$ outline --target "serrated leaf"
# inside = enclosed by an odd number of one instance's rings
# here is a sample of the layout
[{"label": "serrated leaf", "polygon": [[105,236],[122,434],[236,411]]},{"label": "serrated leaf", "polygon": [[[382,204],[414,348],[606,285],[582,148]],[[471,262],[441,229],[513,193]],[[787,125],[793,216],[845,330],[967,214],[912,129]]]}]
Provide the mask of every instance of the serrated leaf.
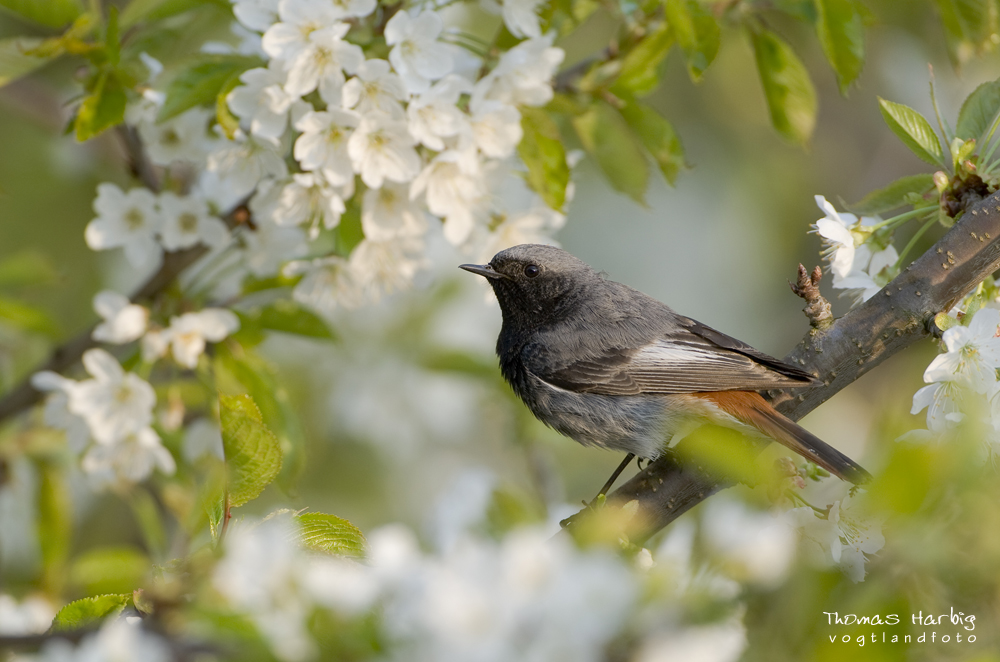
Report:
[{"label": "serrated leaf", "polygon": [[221,394],[219,399],[220,409],[220,419],[227,473],[226,487],[229,507],[238,507],[256,498],[278,475],[282,462],[282,454],[277,438],[264,424],[260,411],[249,395],[232,396]]},{"label": "serrated leaf", "polygon": [[527,180],[532,189],[538,193],[550,208],[562,211],[566,197],[566,188],[569,182],[569,168],[566,162],[565,151],[558,128],[546,111],[537,108],[521,107],[523,136],[517,150],[528,170]]},{"label": "serrated leaf", "polygon": [[215,106],[220,92],[231,78],[263,63],[259,58],[237,55],[200,55],[177,73],[168,85],[166,91],[166,98],[156,120],[161,122],[176,116],[193,107],[207,105]]},{"label": "serrated leaf", "polygon": [[574,118],[572,123],[584,147],[595,159],[614,188],[628,195],[641,204],[645,204],[644,198],[649,176],[647,161],[637,138],[622,116],[620,112],[602,100],[597,100],[587,112]]},{"label": "serrated leaf", "polygon": [[109,594],[85,598],[69,603],[57,612],[52,624],[52,632],[68,631],[94,627],[100,624],[105,618],[118,615],[131,601],[131,594]]},{"label": "serrated leaf", "polygon": [[27,74],[51,60],[55,56],[45,56],[34,54],[29,54],[32,50],[38,48],[43,42],[41,38],[25,37],[15,37],[0,40],[0,87],[5,85]]},{"label": "serrated leaf", "polygon": [[786,139],[799,144],[805,144],[811,136],[815,125],[817,105],[815,90],[805,67],[788,44],[771,31],[762,30],[752,33],[752,42],[757,66],[773,126]]},{"label": "serrated leaf", "polygon": [[44,335],[53,338],[59,337],[62,333],[57,322],[46,312],[15,299],[0,297],[0,321],[23,330]]},{"label": "serrated leaf", "polygon": [[124,87],[111,70],[105,70],[101,74],[92,92],[85,98],[78,111],[74,125],[77,141],[83,142],[97,135],[107,129],[120,123],[124,120],[124,115],[127,99]]},{"label": "serrated leaf", "polygon": [[989,129],[1000,108],[1000,80],[983,83],[976,88],[963,103],[959,113],[956,128],[956,136],[965,140],[975,139],[979,142]]},{"label": "serrated leaf", "polygon": [[720,29],[713,15],[698,0],[666,0],[664,8],[668,23],[673,34],[685,54],[690,78],[695,82],[700,81],[704,72],[716,57],[720,43]]},{"label": "serrated leaf", "polygon": [[864,26],[862,17],[853,0],[815,0],[817,15],[816,29],[819,40],[826,56],[837,75],[841,94],[845,94],[848,87],[859,75],[863,67],[865,58],[864,39]]},{"label": "serrated leaf", "polygon": [[902,177],[882,188],[871,192],[858,202],[847,206],[848,210],[856,214],[864,215],[880,214],[908,204],[905,200],[910,193],[923,194],[934,188],[933,174],[929,173],[920,174]]},{"label": "serrated leaf", "polygon": [[662,23],[651,31],[628,52],[622,60],[615,86],[623,88],[632,94],[641,96],[653,91],[660,83],[660,66],[666,57],[675,40],[668,24]]},{"label": "serrated leaf", "polygon": [[70,23],[82,13],[84,5],[78,0],[0,0],[0,6],[22,17],[52,28],[61,28]]},{"label": "serrated leaf", "polygon": [[217,365],[229,373],[243,386],[258,405],[265,420],[272,426],[279,443],[282,457],[282,467],[277,479],[283,488],[290,489],[294,481],[305,467],[305,457],[306,439],[299,418],[290,401],[286,389],[278,382],[273,369],[263,358],[246,348],[237,357],[224,346],[218,346],[217,351]]},{"label": "serrated leaf", "polygon": [[674,186],[678,173],[685,167],[683,146],[669,121],[651,107],[634,100],[625,106],[621,112],[626,121],[655,160],[667,181]]},{"label": "serrated leaf", "polygon": [[32,250],[25,250],[0,260],[0,287],[21,287],[26,286],[49,285],[55,282],[57,278],[57,273],[50,259],[43,253]]},{"label": "serrated leaf", "polygon": [[332,515],[320,513],[304,513],[294,517],[300,524],[300,540],[303,545],[313,550],[335,555],[362,558],[366,555],[366,540],[362,532],[347,520]]},{"label": "serrated leaf", "polygon": [[928,121],[917,111],[907,106],[889,101],[878,96],[881,113],[886,124],[903,142],[913,153],[926,162],[936,165],[943,165],[942,157],[943,153],[939,139]]}]

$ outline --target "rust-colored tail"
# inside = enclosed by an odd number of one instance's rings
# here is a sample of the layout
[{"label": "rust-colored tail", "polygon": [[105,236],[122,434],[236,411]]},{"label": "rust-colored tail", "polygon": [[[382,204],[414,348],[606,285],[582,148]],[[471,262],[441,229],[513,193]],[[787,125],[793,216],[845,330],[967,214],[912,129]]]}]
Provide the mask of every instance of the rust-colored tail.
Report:
[{"label": "rust-colored tail", "polygon": [[868,482],[873,478],[867,471],[848,457],[778,412],[757,393],[749,391],[698,392],[698,396],[713,402],[721,409],[741,421],[759,430],[764,434],[844,480],[857,484]]}]

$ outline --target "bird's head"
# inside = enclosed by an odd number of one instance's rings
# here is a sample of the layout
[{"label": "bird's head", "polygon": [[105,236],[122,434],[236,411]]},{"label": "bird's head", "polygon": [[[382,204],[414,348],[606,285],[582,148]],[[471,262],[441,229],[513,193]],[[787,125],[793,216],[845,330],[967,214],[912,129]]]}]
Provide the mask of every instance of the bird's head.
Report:
[{"label": "bird's head", "polygon": [[577,299],[573,294],[603,279],[587,264],[563,250],[552,246],[536,244],[522,244],[498,252],[486,265],[462,264],[460,268],[487,278],[497,297],[505,320],[514,323],[521,322],[544,323],[558,317],[573,308]]}]

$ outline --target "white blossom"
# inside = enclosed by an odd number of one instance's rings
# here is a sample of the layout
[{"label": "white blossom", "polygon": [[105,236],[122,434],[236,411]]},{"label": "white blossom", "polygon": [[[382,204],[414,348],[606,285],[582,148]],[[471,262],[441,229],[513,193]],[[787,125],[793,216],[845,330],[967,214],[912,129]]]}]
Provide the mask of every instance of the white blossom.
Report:
[{"label": "white blossom", "polygon": [[50,394],[46,398],[43,413],[43,421],[46,426],[56,429],[62,429],[65,433],[67,445],[75,454],[81,452],[89,442],[91,437],[90,429],[86,421],[80,416],[69,410],[69,403],[70,393],[77,387],[77,382],[50,371],[41,371],[31,376],[31,384],[36,390]]},{"label": "white blossom", "polygon": [[11,596],[4,594],[0,594],[0,636],[6,635],[11,636],[41,634],[48,630],[55,615],[55,611],[50,603],[42,597],[36,596],[28,596],[19,603]]},{"label": "white blossom", "polygon": [[193,369],[197,366],[198,359],[205,350],[206,342],[219,342],[240,328],[239,318],[229,310],[218,308],[206,308],[198,312],[188,313],[171,318],[170,327],[163,333],[171,348],[174,359],[182,366]]},{"label": "white blossom", "polygon": [[103,321],[95,327],[92,336],[95,340],[112,344],[122,344],[131,342],[138,339],[146,332],[150,312],[143,306],[131,303],[129,299],[122,294],[108,290],[104,290],[96,294],[93,300],[93,307]]},{"label": "white blossom", "polygon": [[293,181],[283,188],[279,202],[274,212],[273,219],[279,226],[309,225],[310,239],[317,237],[321,227],[329,230],[337,226],[345,209],[344,201],[338,192],[321,175],[310,173],[293,175]]},{"label": "white blossom", "polygon": [[112,183],[103,183],[98,186],[98,194],[92,205],[98,216],[86,226],[85,237],[88,246],[95,250],[103,250],[123,246],[127,260],[134,267],[148,267],[158,265],[162,259],[162,249],[154,237],[162,225],[162,218],[158,210],[154,194],[146,188],[135,188],[126,193]]},{"label": "white blossom", "polygon": [[811,507],[796,508],[788,513],[801,529],[806,538],[818,544],[833,564],[838,565],[843,573],[855,584],[864,580],[865,566],[869,556],[875,554],[884,546],[885,540],[881,531],[882,519],[871,512],[866,503],[852,494],[835,502],[827,509],[826,517],[819,517]]},{"label": "white blossom", "polygon": [[159,436],[151,428],[147,427],[129,433],[114,443],[105,445],[99,444],[92,446],[82,458],[81,466],[97,485],[111,485],[117,483],[131,484],[143,481],[150,476],[155,467],[168,476],[176,471],[176,464],[171,454],[161,443]]},{"label": "white blossom", "polygon": [[332,3],[325,0],[281,0],[278,4],[278,13],[280,21],[268,27],[264,33],[262,43],[265,53],[272,58],[289,63],[310,46],[310,37],[313,32],[333,25],[342,26],[338,21],[344,15]]},{"label": "white blossom", "polygon": [[[913,399],[911,414],[916,414],[927,408],[926,426],[929,431],[935,433],[940,433],[960,423],[964,418],[960,405],[964,394],[961,385],[954,381],[941,381],[923,387],[916,392]],[[925,435],[920,434],[913,435],[914,431],[900,437],[901,441],[916,441]]]},{"label": "white blossom", "polygon": [[216,150],[209,155],[207,163],[208,170],[213,172],[231,189],[231,193],[242,197],[250,194],[261,181],[269,177],[281,179],[287,176],[287,167],[284,160],[284,152],[281,147],[268,140],[262,140],[238,130],[232,141],[226,141]]},{"label": "white blossom", "polygon": [[39,662],[131,662],[135,660],[146,662],[171,662],[175,658],[169,644],[160,637],[145,630],[137,620],[132,622],[127,618],[107,618],[104,625],[97,632],[87,635],[75,646],[63,638],[52,638],[47,640],[40,651]]},{"label": "white blossom", "polygon": [[522,105],[535,106],[545,105],[553,98],[551,80],[565,56],[564,50],[552,46],[555,34],[551,33],[545,36],[524,41],[502,55],[499,63],[492,71],[476,83],[472,95],[472,102],[477,104],[487,100],[495,100],[514,106]]},{"label": "white blossom", "polygon": [[245,27],[258,32],[264,32],[279,20],[278,8],[279,0],[233,0],[233,12],[237,20]]},{"label": "white blossom", "polygon": [[160,233],[162,245],[166,249],[172,251],[188,248],[200,243],[216,249],[225,244],[229,237],[229,231],[223,222],[210,214],[207,203],[201,198],[194,196],[181,197],[169,191],[159,195],[159,203],[163,221]]},{"label": "white blossom", "polygon": [[505,217],[496,225],[483,242],[483,248],[477,251],[484,261],[487,261],[494,255],[504,249],[518,244],[554,244],[552,237],[565,223],[566,216],[547,207],[539,206],[529,210],[509,215]]},{"label": "white blossom", "polygon": [[288,64],[288,72],[285,90],[288,94],[298,97],[303,96],[317,89],[325,102],[332,105],[341,103],[341,91],[345,81],[345,72],[353,74],[364,61],[364,54],[359,47],[342,39],[349,29],[346,23],[335,23],[329,26],[310,32],[304,46]]},{"label": "white blossom", "polygon": [[342,185],[353,179],[354,173],[351,158],[348,153],[348,141],[361,118],[354,112],[335,108],[326,111],[308,112],[296,122],[295,128],[303,133],[297,139],[294,146],[294,156],[304,170],[319,170],[332,185]]},{"label": "white blossom", "polygon": [[343,106],[354,110],[362,115],[370,113],[381,113],[396,119],[403,119],[402,103],[408,100],[409,95],[403,82],[399,75],[390,71],[389,62],[379,59],[371,59],[363,62],[357,69],[357,75],[345,84],[342,93]]},{"label": "white blossom", "polygon": [[211,146],[212,138],[208,132],[208,123],[214,115],[211,111],[200,108],[193,108],[163,122],[156,122],[155,118],[135,123],[151,163],[165,167],[176,161],[196,163],[204,159],[207,149]]},{"label": "white blossom", "polygon": [[284,90],[285,75],[273,62],[268,68],[259,68],[251,69],[241,74],[240,80],[244,84],[233,89],[227,97],[228,106],[236,116],[247,122],[252,135],[277,143],[287,127],[289,110],[296,98]]},{"label": "white blossom", "polygon": [[85,419],[95,440],[101,444],[113,444],[138,431],[148,427],[152,422],[156,397],[152,385],[133,373],[126,372],[112,355],[101,349],[91,349],[84,353],[81,361],[92,378],[78,383],[69,392],[69,410]]},{"label": "white blossom", "polygon": [[542,37],[538,14],[539,7],[546,3],[546,0],[502,0],[502,13],[505,24],[512,34],[519,38],[537,38]]},{"label": "white blossom", "polygon": [[942,339],[948,351],[936,357],[924,372],[924,380],[929,383],[955,380],[972,388],[978,393],[987,393],[997,381],[997,370],[1000,366],[1000,310],[993,308],[983,308],[976,312],[968,326],[957,325],[945,330]]},{"label": "white blossom", "polygon": [[785,577],[795,556],[796,536],[790,518],[750,510],[743,503],[729,499],[714,499],[708,503],[702,521],[702,529],[708,548],[720,561],[728,575],[736,579],[766,586],[776,586]]},{"label": "white blossom", "polygon": [[282,273],[288,277],[304,275],[293,290],[293,299],[312,308],[321,314],[329,315],[339,308],[355,308],[364,303],[364,294],[353,274],[348,261],[341,256],[334,255],[307,261],[291,261],[285,267]]},{"label": "white blossom", "polygon": [[256,229],[243,235],[244,249],[244,261],[250,272],[259,278],[275,275],[284,263],[290,260],[301,257],[309,251],[304,231],[297,227],[280,227],[272,219],[261,219],[256,222]]},{"label": "white blossom", "polygon": [[430,82],[443,77],[453,70],[454,63],[450,48],[437,41],[444,25],[440,16],[431,10],[412,15],[401,9],[387,23],[384,33],[387,44],[393,47],[389,54],[389,61],[412,93],[421,93],[429,87]]},{"label": "white blossom", "polygon": [[445,147],[443,139],[452,137],[470,129],[468,117],[456,106],[461,94],[471,92],[472,84],[465,78],[456,74],[450,74],[436,83],[428,90],[411,101],[407,108],[408,125],[410,132],[417,140],[431,149],[441,152]]},{"label": "white blossom", "polygon": [[427,228],[426,216],[422,207],[410,198],[407,185],[386,183],[380,188],[367,190],[363,196],[361,221],[364,234],[367,239],[379,241],[401,236],[417,236],[423,234]]},{"label": "white blossom", "polygon": [[421,161],[414,147],[415,141],[408,130],[405,122],[392,120],[386,117],[374,116],[363,118],[358,127],[349,138],[347,147],[355,172],[359,173],[365,184],[372,188],[379,188],[385,180],[397,182],[407,182],[413,179],[419,172]]},{"label": "white blossom", "polygon": [[333,4],[342,12],[345,17],[363,17],[372,13],[375,9],[377,5],[377,0],[332,0]]},{"label": "white blossom", "polygon": [[469,171],[464,165],[464,155],[454,150],[450,150],[441,153],[433,159],[413,182],[410,196],[415,197],[425,193],[428,207],[431,212],[445,219],[444,232],[446,239],[454,245],[461,245],[472,233],[475,223],[475,210],[487,193],[479,173]]},{"label": "white blossom", "polygon": [[513,154],[523,135],[520,112],[514,107],[498,101],[486,100],[474,104],[471,125],[472,132],[476,145],[483,154],[492,158],[505,158]]},{"label": "white blossom", "polygon": [[398,236],[398,237],[381,241],[366,239],[356,246],[350,256],[350,264],[353,280],[368,302],[377,302],[382,296],[406,289],[410,286],[416,273],[426,265],[423,255],[423,243],[421,238],[412,236]]}]

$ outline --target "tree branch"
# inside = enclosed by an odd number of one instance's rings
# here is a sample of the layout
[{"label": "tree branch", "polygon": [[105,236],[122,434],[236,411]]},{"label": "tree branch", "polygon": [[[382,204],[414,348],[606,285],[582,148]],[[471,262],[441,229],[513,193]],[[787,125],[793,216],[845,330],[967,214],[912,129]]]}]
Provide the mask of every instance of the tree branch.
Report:
[{"label": "tree branch", "polygon": [[[179,274],[208,252],[207,247],[199,245],[185,250],[165,253],[160,269],[143,284],[130,298],[135,303],[147,302],[167,288]],[[159,191],[160,184],[155,172],[144,151],[140,137],[133,127],[122,125],[117,130],[126,149],[129,167],[133,174],[148,188],[155,192]],[[98,344],[90,337],[96,325],[92,324],[87,329],[55,349],[47,361],[31,372],[48,371],[62,373],[77,363],[85,352]],[[29,375],[0,399],[0,423],[38,403],[43,394],[32,387]],[[243,208],[239,205],[226,220],[231,227]]]},{"label": "tree branch", "polygon": [[[770,392],[766,394],[778,410],[793,420],[800,419],[841,390],[898,352],[929,336],[933,318],[937,313],[951,309],[965,294],[1000,267],[1000,191],[968,206],[964,216],[926,253],[917,259],[876,295],[825,329],[812,329],[783,360],[819,376],[824,387]],[[669,453],[655,461],[608,497],[606,507],[613,511],[633,502],[624,532],[633,543],[640,544],[698,503],[731,484],[691,466],[683,466]],[[761,441],[756,450],[762,450],[767,444]]]}]

